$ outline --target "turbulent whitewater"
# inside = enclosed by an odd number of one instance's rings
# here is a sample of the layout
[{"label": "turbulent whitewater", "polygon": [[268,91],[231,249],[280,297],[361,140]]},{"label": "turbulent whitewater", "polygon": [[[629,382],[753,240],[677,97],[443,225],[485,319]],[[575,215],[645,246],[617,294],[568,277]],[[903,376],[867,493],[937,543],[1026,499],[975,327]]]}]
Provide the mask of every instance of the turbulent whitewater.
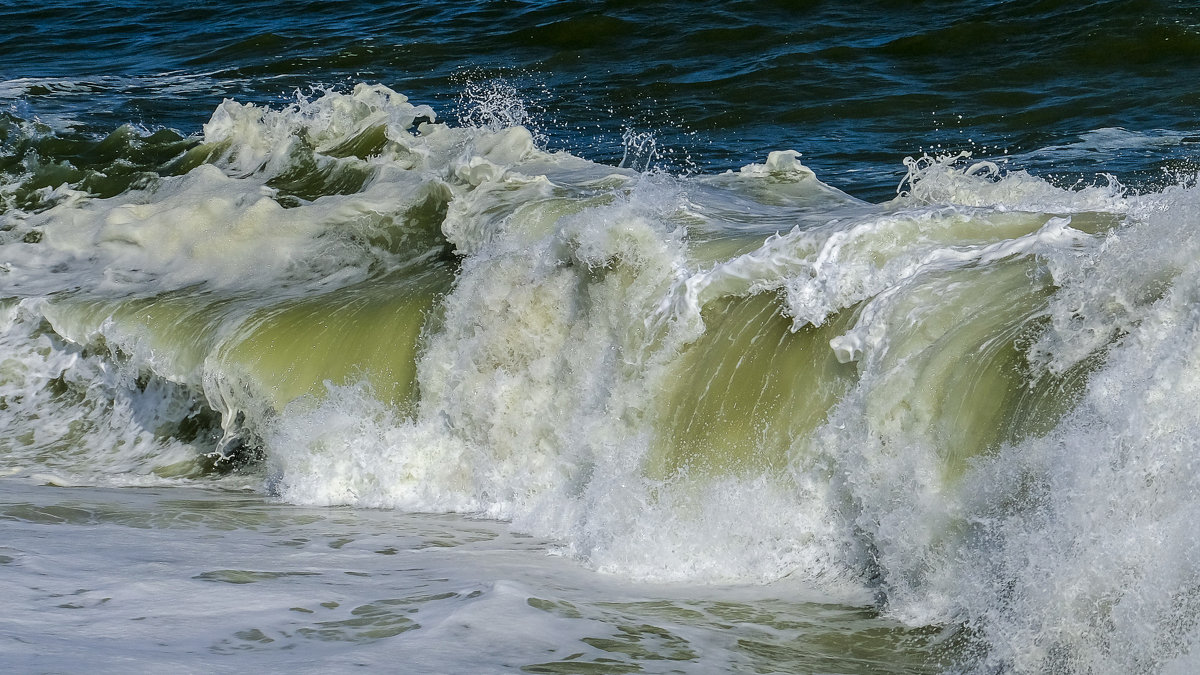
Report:
[{"label": "turbulent whitewater", "polygon": [[455,125],[387,87],[360,85],[271,106],[225,100],[196,137],[122,126],[88,148],[64,148],[53,127],[9,113],[0,127],[6,153],[0,193],[0,471],[13,479],[72,486],[209,486],[256,489],[283,503],[470,514],[509,523],[589,570],[643,583],[796,584],[840,597],[864,597],[897,625],[935,630],[928,667],[989,671],[1188,672],[1200,634],[1198,440],[1200,436],[1200,191],[1186,175],[1165,189],[1133,192],[1112,178],[1065,189],[1019,169],[961,155],[910,159],[895,199],[873,205],[826,185],[789,149],[773,150],[738,171],[680,174],[595,163],[545,145],[513,107]]}]

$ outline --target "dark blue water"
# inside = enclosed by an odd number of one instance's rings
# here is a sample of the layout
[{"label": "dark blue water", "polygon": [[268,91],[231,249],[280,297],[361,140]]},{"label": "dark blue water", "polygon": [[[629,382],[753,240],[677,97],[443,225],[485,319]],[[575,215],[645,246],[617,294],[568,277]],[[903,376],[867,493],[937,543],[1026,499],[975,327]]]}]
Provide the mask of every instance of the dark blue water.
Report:
[{"label": "dark blue water", "polygon": [[[464,90],[500,79],[518,91],[548,144],[597,161],[617,163],[625,153],[624,131],[654,134],[657,166],[676,171],[718,171],[761,160],[770,149],[796,148],[824,180],[862,198],[887,198],[903,174],[902,157],[926,152],[971,150],[976,156],[1023,156],[1019,167],[1072,183],[1104,171],[1130,185],[1156,187],[1192,170],[1191,134],[1200,130],[1200,11],[1193,3],[1120,0],[1097,2],[686,2],[319,2],[278,4],[243,2],[173,3],[60,1],[6,4],[0,10],[0,105],[21,119],[49,120],[56,135],[105,135],[125,123],[193,134],[223,98],[269,103],[318,88],[346,89],[358,82],[381,82],[454,121]],[[1088,144],[1088,132],[1116,128],[1150,136],[1154,150]],[[1039,150],[1074,144],[1080,152],[1044,154]]]}]

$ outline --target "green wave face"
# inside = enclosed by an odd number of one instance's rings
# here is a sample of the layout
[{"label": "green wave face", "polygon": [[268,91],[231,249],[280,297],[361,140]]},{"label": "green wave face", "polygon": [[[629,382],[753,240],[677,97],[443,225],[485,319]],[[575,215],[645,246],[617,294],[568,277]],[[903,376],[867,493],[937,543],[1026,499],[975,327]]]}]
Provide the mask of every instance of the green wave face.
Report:
[{"label": "green wave face", "polygon": [[[378,401],[415,425],[439,417],[485,456],[512,457],[565,443],[591,447],[562,428],[604,428],[611,439],[643,448],[635,463],[646,480],[782,474],[831,451],[818,440],[833,411],[852,407],[876,439],[936,446],[947,481],[962,473],[972,457],[1054,427],[1079,385],[1069,375],[1035,372],[1027,353],[1045,329],[1053,280],[1038,267],[1038,238],[1047,216],[912,205],[867,206],[823,185],[789,152],[773,152],[766,163],[686,185],[643,177],[539,150],[524,129],[457,129],[413,121],[434,114],[381,87],[359,87],[350,95],[331,94],[284,111],[223,103],[197,143],[121,130],[103,142],[110,151],[145,165],[168,147],[184,152],[161,165],[160,176],[108,197],[69,189],[35,209],[11,211],[8,229],[32,255],[26,299],[65,339],[196,393],[221,419],[224,438],[243,434],[258,445],[291,403],[303,398],[318,406],[331,389],[365,383]],[[534,401],[560,401],[548,414],[493,400],[498,386]],[[48,268],[71,272],[63,290],[35,274]],[[529,369],[554,363],[556,376],[529,376]],[[948,190],[962,179],[952,172],[940,176]],[[34,172],[26,186],[45,181]]]},{"label": "green wave face", "polygon": [[793,333],[790,319],[783,316],[779,298],[772,292],[745,297],[724,298],[707,305],[702,315],[707,329],[699,339],[687,345],[671,369],[659,403],[658,453],[649,460],[655,475],[667,476],[684,469],[693,475],[737,473],[755,474],[781,471],[793,460],[793,453],[807,452],[802,443],[826,418],[827,413],[856,381],[856,366],[839,363],[828,341],[845,331],[855,312],[847,309],[819,328],[808,325]]},{"label": "green wave face", "polygon": [[411,410],[418,396],[415,368],[419,339],[437,298],[449,288],[450,272],[438,266],[417,273],[410,271],[361,286],[345,288],[318,297],[295,300],[251,313],[234,338],[224,345],[219,354],[224,368],[239,371],[250,381],[261,386],[271,408],[278,411],[301,396],[323,396],[328,384],[344,386],[365,380],[379,400],[402,410]]},{"label": "green wave face", "polygon": [[[30,263],[12,270],[13,298],[47,319],[57,335],[143,374],[192,390],[222,421],[223,437],[243,433],[260,445],[282,414],[300,398],[319,406],[330,390],[364,383],[380,403],[414,425],[437,419],[484,456],[555,455],[563,443],[602,452],[565,429],[606,429],[601,436],[642,448],[634,463],[647,481],[783,474],[833,451],[821,445],[833,412],[851,410],[879,442],[934,446],[946,481],[963,473],[973,457],[1052,429],[1080,387],[1079,375],[1036,368],[1028,356],[1047,326],[1054,283],[1037,256],[1104,230],[1079,215],[1080,228],[1054,242],[1049,215],[923,205],[934,196],[930,180],[950,191],[984,185],[971,175],[930,167],[911,204],[868,206],[821,184],[790,152],[773,152],[764,164],[687,183],[632,174],[537,149],[522,127],[475,129],[430,124],[434,113],[383,87],[363,87],[278,110],[225,102],[196,141],[118,131],[88,153],[126,157],[149,177],[109,196],[87,191],[86,176],[51,198],[6,215],[10,246],[30,252]],[[46,180],[34,171],[20,189],[31,190]],[[525,404],[556,401],[544,415]],[[46,269],[67,275],[57,285]]]}]

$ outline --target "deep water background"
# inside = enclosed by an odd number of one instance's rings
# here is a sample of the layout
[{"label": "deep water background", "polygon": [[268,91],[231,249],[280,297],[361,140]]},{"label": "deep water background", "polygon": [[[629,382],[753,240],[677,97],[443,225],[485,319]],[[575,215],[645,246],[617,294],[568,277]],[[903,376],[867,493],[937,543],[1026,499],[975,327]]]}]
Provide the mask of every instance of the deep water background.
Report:
[{"label": "deep water background", "polygon": [[[515,89],[547,144],[597,161],[637,163],[678,171],[715,172],[761,160],[769,150],[795,148],[826,182],[873,201],[893,195],[907,155],[968,150],[978,157],[1023,156],[1019,167],[1069,184],[1107,171],[1132,187],[1157,187],[1195,170],[1188,158],[1200,108],[1200,9],[1194,3],[1137,0],[1012,2],[784,2],[485,1],[446,3],[338,1],[281,3],[52,0],[0,5],[0,101],[20,118],[64,121],[79,134],[103,135],[125,123],[195,134],[223,97],[246,102],[277,102],[320,87],[347,89],[356,82],[381,82],[454,121],[470,107],[468,99],[499,85]],[[1114,129],[1145,135],[1152,152],[1132,150],[1127,137],[1114,148],[1091,132]],[[630,135],[643,157],[627,155]]]}]

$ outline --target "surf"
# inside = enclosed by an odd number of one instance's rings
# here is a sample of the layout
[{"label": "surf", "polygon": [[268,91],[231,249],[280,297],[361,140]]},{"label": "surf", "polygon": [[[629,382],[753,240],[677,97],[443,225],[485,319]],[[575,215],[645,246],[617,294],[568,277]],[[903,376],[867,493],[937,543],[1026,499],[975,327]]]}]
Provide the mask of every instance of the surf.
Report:
[{"label": "surf", "polygon": [[1187,526],[1200,512],[1190,465],[1199,427],[1189,394],[1197,384],[1195,181],[1138,194],[1112,179],[1066,189],[1018,169],[966,156],[912,158],[895,199],[868,204],[822,182],[794,150],[775,150],[739,170],[707,175],[621,168],[546,147],[536,130],[480,112],[478,125],[452,125],[388,87],[362,84],[273,107],[226,100],[195,138],[123,127],[102,141],[130,166],[124,185],[54,163],[46,130],[18,120],[11,127],[27,159],[6,169],[0,227],[1,414],[4,473],[64,484],[114,485],[195,483],[254,487],[283,502],[474,514],[556,541],[559,552],[597,571],[644,582],[775,583],[783,580],[871,594],[885,615],[912,626],[948,626],[968,641],[963,662],[1002,669],[1137,669],[1187,663],[1197,565]]}]

